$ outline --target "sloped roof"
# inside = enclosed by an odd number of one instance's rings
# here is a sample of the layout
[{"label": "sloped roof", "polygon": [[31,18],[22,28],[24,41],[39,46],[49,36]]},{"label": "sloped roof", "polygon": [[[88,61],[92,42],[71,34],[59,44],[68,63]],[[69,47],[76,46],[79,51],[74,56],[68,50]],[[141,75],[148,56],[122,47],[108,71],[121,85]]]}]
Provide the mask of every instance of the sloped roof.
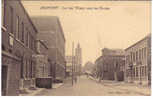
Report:
[{"label": "sloped roof", "polygon": [[142,42],[147,39],[151,39],[151,33],[149,34],[142,39],[132,45],[125,49],[125,51],[137,45],[138,43]]}]

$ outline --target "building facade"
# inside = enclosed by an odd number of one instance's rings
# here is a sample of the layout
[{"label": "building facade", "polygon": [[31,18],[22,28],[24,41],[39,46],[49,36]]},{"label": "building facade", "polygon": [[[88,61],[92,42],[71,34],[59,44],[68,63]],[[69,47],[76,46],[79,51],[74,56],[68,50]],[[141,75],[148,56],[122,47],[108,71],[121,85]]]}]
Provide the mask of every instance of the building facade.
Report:
[{"label": "building facade", "polygon": [[51,66],[50,65],[51,69],[50,67],[51,74],[50,74],[53,78],[54,79],[58,79],[63,80],[65,77],[66,67],[65,69],[66,64],[65,57],[65,39],[63,31],[58,17],[52,16],[39,16],[37,17],[33,17],[32,19],[35,25],[39,32],[38,34],[38,38],[40,38],[40,39],[45,41],[48,46],[48,56]]},{"label": "building facade", "polygon": [[44,40],[39,40],[41,39],[37,38],[37,44],[36,42],[37,48],[37,54],[35,55],[33,55],[33,57],[36,62],[36,71],[35,76],[36,74],[35,79],[36,77],[35,83],[36,81],[36,87],[41,88],[52,88],[52,77],[50,75],[50,71],[51,73],[50,68],[50,64],[51,66],[48,56],[48,49],[47,45]]},{"label": "building facade", "polygon": [[35,52],[36,46],[36,37],[37,31],[32,22],[29,16],[23,6],[20,0],[3,0],[2,8],[3,12],[2,19],[3,19],[2,26],[2,95],[18,95],[20,91],[20,89],[28,88],[34,86],[35,86],[35,62],[32,57],[32,55],[36,54],[36,50]]},{"label": "building facade", "polygon": [[43,40],[37,40],[37,54],[35,55],[34,56],[36,63],[36,78],[48,78],[50,74],[50,67],[48,66],[50,66],[48,58],[48,48],[46,44],[45,44]]},{"label": "building facade", "polygon": [[126,55],[125,53],[126,57],[125,74],[125,81],[128,82],[133,82],[139,84],[149,84],[150,86],[151,82],[151,34],[147,36],[141,40],[132,45],[126,49],[125,48]]},{"label": "building facade", "polygon": [[80,45],[79,43],[75,49],[75,63],[76,67],[75,65],[76,69],[75,68],[77,75],[80,75],[82,70],[82,50],[80,46]]},{"label": "building facade", "polygon": [[97,72],[97,76],[101,79],[108,80],[113,80],[120,81],[124,80],[124,75],[123,71],[125,60],[124,61],[125,56],[124,55],[124,51],[121,49],[111,49],[105,48],[103,49],[102,50],[102,56],[99,57],[95,62],[97,69],[96,68]]},{"label": "building facade", "polygon": [[72,76],[72,60],[74,59],[71,59],[75,57],[70,56],[66,56],[65,60],[66,58],[66,77],[71,76]]}]

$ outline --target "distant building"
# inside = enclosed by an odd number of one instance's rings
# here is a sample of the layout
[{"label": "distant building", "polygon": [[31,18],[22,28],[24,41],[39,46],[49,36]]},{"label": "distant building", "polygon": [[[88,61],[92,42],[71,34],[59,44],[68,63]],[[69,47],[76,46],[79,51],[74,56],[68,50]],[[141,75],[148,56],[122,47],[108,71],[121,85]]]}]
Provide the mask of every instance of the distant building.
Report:
[{"label": "distant building", "polygon": [[32,19],[35,25],[38,30],[38,35],[37,35],[39,39],[44,40],[48,46],[48,57],[51,65],[50,66],[50,72],[51,74],[49,75],[53,77],[53,79],[58,79],[63,80],[65,76],[65,72],[66,68],[65,69],[66,64],[65,57],[65,39],[63,31],[58,17],[54,16],[35,16],[37,17],[32,17]]},{"label": "distant building", "polygon": [[151,34],[147,36],[141,40],[132,45],[125,49],[126,60],[125,71],[125,81],[128,82],[133,82],[139,84],[137,83],[142,84],[151,84]]},{"label": "distant building", "polygon": [[30,18],[22,4],[20,0],[3,0],[2,9],[3,13],[2,18],[3,16],[2,29],[2,95],[19,95],[21,89],[33,87],[35,86],[35,61],[32,56],[36,54],[36,38],[37,30],[33,24]]},{"label": "distant building", "polygon": [[[67,78],[68,76],[72,76],[72,56],[66,56],[66,74]],[[74,57],[73,56],[73,58],[74,58]]]},{"label": "distant building", "polygon": [[120,49],[111,49],[105,48],[103,49],[102,50],[102,56],[99,57],[95,62],[95,63],[97,67],[97,73],[99,78],[107,80],[115,80],[117,81],[124,80],[124,75],[123,71],[125,59],[124,61],[124,57],[125,58],[124,54],[124,50]]},{"label": "distant building", "polygon": [[83,70],[82,71],[87,74],[92,74],[95,66],[94,65],[92,62],[88,61],[88,63],[87,61],[83,67]]},{"label": "distant building", "polygon": [[75,63],[76,67],[75,65],[76,69],[75,68],[77,75],[80,75],[82,70],[82,50],[80,46],[80,43],[79,45],[78,43],[77,48],[75,48]]}]

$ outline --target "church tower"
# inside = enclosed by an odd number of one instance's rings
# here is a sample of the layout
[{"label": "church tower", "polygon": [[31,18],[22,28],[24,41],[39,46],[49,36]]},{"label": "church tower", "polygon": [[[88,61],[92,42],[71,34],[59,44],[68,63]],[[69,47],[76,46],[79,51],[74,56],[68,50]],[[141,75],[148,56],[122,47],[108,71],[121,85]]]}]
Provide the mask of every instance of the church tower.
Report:
[{"label": "church tower", "polygon": [[75,68],[76,66],[76,71],[77,75],[80,75],[81,74],[82,66],[82,50],[79,43],[78,43],[77,47],[75,49],[75,63],[76,61],[75,66],[76,64]]}]

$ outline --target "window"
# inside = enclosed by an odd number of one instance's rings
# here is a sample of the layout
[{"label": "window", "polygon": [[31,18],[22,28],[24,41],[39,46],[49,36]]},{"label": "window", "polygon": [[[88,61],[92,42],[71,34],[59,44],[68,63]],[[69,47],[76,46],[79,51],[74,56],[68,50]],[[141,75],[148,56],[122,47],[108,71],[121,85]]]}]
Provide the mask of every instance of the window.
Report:
[{"label": "window", "polygon": [[133,77],[135,77],[135,68],[133,68]]},{"label": "window", "polygon": [[139,60],[141,60],[141,49],[139,49]]},{"label": "window", "polygon": [[32,35],[30,35],[30,40],[29,42],[30,46],[30,50],[31,48],[33,51],[33,47],[34,43],[33,45],[34,41],[34,37],[33,39]]},{"label": "window", "polygon": [[140,76],[142,76],[142,69],[144,68],[140,67],[139,70],[140,68]]},{"label": "window", "polygon": [[129,61],[129,55],[127,55],[126,58],[126,65]]},{"label": "window", "polygon": [[32,71],[33,73],[32,66],[32,61],[30,61],[30,78],[32,78]]},{"label": "window", "polygon": [[141,55],[142,60],[144,58],[143,56],[144,54],[143,53],[143,49],[142,47],[141,53],[142,57]]},{"label": "window", "polygon": [[28,60],[26,60],[26,78],[28,78]]},{"label": "window", "polygon": [[34,44],[33,43],[34,49],[35,52],[36,50],[36,43],[37,45],[35,38],[33,42]]},{"label": "window", "polygon": [[19,39],[19,16],[17,16],[16,21],[16,38]]},{"label": "window", "polygon": [[136,51],[136,61],[138,61],[138,51]]},{"label": "window", "polygon": [[132,51],[130,54],[131,58],[130,61],[134,60],[133,59],[132,57],[133,57]]},{"label": "window", "polygon": [[2,23],[1,23],[3,27],[4,23],[5,13],[5,7],[4,0],[2,0],[2,18],[1,16]]},{"label": "window", "polygon": [[34,38],[32,36],[31,43],[31,47],[32,51],[34,48],[33,44],[34,46]]},{"label": "window", "polygon": [[29,38],[29,32],[27,32],[26,35],[26,45],[28,48],[29,44],[28,45]]},{"label": "window", "polygon": [[145,65],[144,67],[144,74],[146,77],[147,73],[147,69]]},{"label": "window", "polygon": [[135,52],[133,52],[133,61],[135,61]]},{"label": "window", "polygon": [[22,31],[21,40],[24,44],[24,23],[22,21]]},{"label": "window", "polygon": [[10,18],[11,22],[10,20],[11,23],[10,24],[11,26],[10,29],[11,27],[10,32],[13,33],[13,9],[14,8],[10,7]]},{"label": "window", "polygon": [[35,62],[33,60],[32,69],[33,73],[32,71],[32,77],[35,78],[35,69],[36,71],[35,66]]},{"label": "window", "polygon": [[29,32],[28,37],[28,43],[30,49],[31,47],[31,34]]},{"label": "window", "polygon": [[146,46],[144,49],[144,58],[146,58],[147,53]]},{"label": "window", "polygon": [[138,67],[136,67],[136,77],[138,77]]},{"label": "window", "polygon": [[145,66],[143,66],[142,69],[143,69],[142,72],[142,76],[145,76]]},{"label": "window", "polygon": [[20,77],[23,78],[23,73],[24,69],[23,71],[24,67],[23,69],[24,65],[24,60],[22,56],[21,61],[21,65],[20,72],[21,70],[20,74],[21,72]]}]

